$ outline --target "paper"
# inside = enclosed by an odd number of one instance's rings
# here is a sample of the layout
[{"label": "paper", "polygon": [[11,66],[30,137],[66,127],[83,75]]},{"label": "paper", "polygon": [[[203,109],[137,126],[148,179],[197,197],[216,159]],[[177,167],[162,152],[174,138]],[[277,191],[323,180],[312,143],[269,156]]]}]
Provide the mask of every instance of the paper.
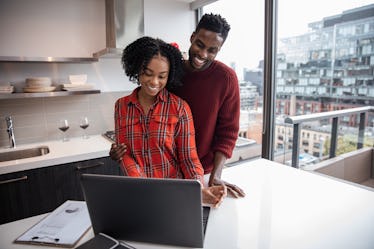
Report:
[{"label": "paper", "polygon": [[52,244],[58,246],[73,247],[86,231],[91,227],[91,223],[86,203],[83,201],[74,201],[68,200],[56,209],[45,218],[36,224],[15,240],[15,242],[24,243],[28,243]]}]

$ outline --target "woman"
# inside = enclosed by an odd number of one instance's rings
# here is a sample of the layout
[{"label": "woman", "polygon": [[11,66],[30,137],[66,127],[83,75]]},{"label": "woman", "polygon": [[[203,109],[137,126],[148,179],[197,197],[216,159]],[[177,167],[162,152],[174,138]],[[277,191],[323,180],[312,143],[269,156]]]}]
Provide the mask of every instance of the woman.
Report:
[{"label": "woman", "polygon": [[161,40],[148,37],[142,37],[133,42],[124,49],[122,57],[122,64],[127,76],[139,85],[131,94],[117,100],[115,106],[115,129],[117,141],[111,147],[111,158],[119,158],[125,175],[137,177],[174,178],[198,179],[202,186],[203,202],[217,207],[226,195],[226,188],[222,186],[216,186],[208,188],[203,188],[203,180],[204,172],[196,151],[194,126],[191,111],[186,102],[167,90],[179,84],[183,73],[183,63],[182,56],[179,50]]}]

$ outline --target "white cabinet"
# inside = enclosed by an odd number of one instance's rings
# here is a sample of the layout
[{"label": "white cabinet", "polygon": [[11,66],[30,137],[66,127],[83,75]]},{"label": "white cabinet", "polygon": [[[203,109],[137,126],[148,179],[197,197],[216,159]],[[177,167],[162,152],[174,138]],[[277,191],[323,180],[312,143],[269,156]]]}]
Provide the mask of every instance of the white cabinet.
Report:
[{"label": "white cabinet", "polygon": [[77,57],[87,58],[92,57],[93,53],[105,47],[105,1],[99,0],[66,0],[62,1],[54,0],[20,0],[16,1],[10,0],[2,0],[0,3],[0,32],[1,36],[0,49],[0,56],[37,58],[44,57],[50,58]]}]

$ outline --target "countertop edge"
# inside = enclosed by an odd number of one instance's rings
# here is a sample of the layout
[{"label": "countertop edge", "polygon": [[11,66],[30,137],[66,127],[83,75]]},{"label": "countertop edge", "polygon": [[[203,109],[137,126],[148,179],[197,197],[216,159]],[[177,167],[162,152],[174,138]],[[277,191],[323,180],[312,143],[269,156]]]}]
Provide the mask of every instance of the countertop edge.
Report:
[{"label": "countertop edge", "polygon": [[[89,137],[91,138],[84,140],[80,138],[72,138],[71,141],[66,142],[56,141],[49,141],[31,144],[27,144],[19,146],[16,149],[28,148],[38,146],[48,146],[50,149],[50,153],[46,155],[36,157],[10,161],[0,162],[0,175],[45,167],[69,163],[105,157],[109,156],[109,152],[111,144],[108,139],[104,138],[101,134]],[[5,151],[10,149],[5,149],[0,151]],[[75,150],[79,147],[79,151]]]}]

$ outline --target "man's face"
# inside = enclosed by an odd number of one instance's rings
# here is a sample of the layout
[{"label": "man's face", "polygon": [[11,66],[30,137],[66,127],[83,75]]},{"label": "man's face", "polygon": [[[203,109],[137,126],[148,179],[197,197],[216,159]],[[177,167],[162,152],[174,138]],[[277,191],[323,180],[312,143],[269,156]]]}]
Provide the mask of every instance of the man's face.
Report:
[{"label": "man's face", "polygon": [[194,32],[191,36],[190,40],[191,44],[189,51],[189,64],[190,68],[194,71],[201,71],[207,69],[215,58],[224,42],[223,38],[218,33],[204,29],[200,29],[198,32]]}]

